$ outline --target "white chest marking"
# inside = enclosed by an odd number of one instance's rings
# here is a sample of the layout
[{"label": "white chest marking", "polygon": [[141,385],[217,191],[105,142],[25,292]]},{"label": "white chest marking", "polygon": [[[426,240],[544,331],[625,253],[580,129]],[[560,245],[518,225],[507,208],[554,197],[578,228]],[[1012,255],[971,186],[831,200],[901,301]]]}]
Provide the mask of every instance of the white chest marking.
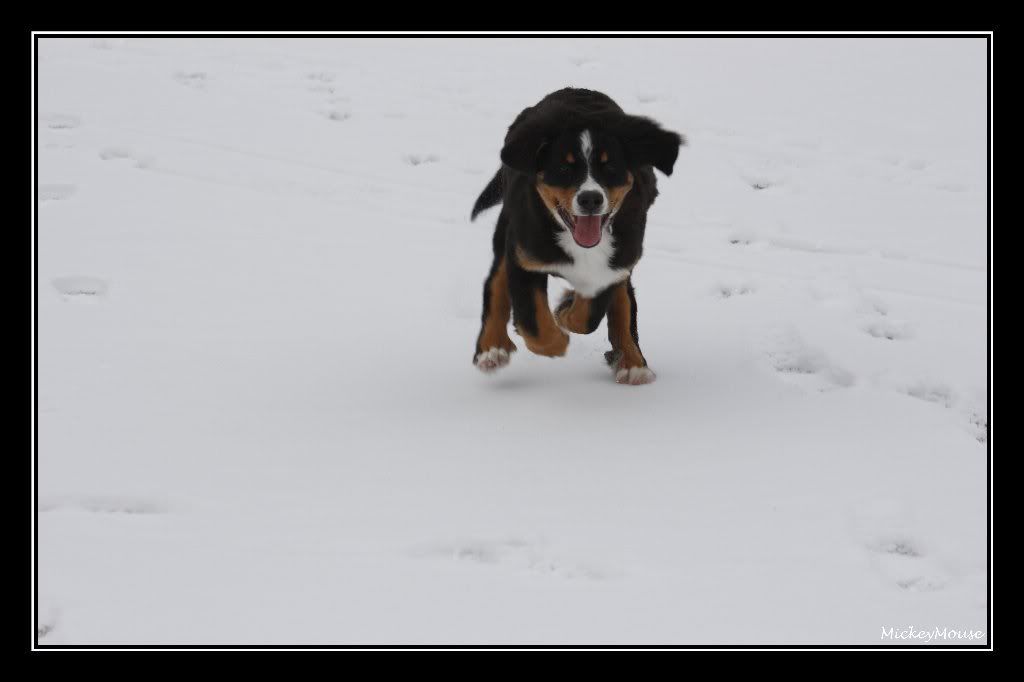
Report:
[{"label": "white chest marking", "polygon": [[625,280],[631,274],[629,269],[614,269],[608,265],[614,253],[614,243],[612,235],[605,228],[600,242],[592,248],[585,248],[578,245],[567,230],[560,231],[557,236],[560,247],[573,259],[573,263],[550,265],[551,271],[567,280],[578,293],[589,298],[611,285]]}]

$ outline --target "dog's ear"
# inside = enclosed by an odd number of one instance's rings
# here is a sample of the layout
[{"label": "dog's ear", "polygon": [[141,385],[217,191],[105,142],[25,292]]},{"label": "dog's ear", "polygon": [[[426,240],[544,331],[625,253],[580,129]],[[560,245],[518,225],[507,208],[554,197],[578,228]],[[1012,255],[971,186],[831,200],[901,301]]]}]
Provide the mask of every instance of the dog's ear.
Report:
[{"label": "dog's ear", "polygon": [[685,138],[677,133],[663,129],[654,121],[645,117],[625,115],[618,118],[612,126],[612,132],[621,140],[631,164],[635,166],[652,165],[667,176],[671,174],[681,145],[686,144]]},{"label": "dog's ear", "polygon": [[541,152],[548,140],[544,127],[538,122],[532,122],[520,126],[507,136],[505,144],[500,153],[500,158],[504,164],[522,173],[533,174],[540,169]]},{"label": "dog's ear", "polygon": [[500,156],[504,164],[520,172],[528,174],[536,173],[541,167],[543,149],[553,136],[552,118],[550,112],[539,112],[536,107],[529,107],[521,112],[509,129]]}]

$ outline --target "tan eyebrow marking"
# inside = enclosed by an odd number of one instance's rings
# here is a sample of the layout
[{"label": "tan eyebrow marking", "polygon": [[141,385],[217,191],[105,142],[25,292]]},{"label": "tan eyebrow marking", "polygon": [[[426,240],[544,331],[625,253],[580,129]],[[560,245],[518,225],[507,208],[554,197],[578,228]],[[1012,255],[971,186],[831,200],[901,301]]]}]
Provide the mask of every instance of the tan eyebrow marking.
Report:
[{"label": "tan eyebrow marking", "polygon": [[607,162],[609,157],[607,151],[602,151],[600,154],[600,161],[603,163]]},{"label": "tan eyebrow marking", "polygon": [[573,163],[575,160],[575,158],[571,151],[569,152],[566,157],[566,161],[569,163]]}]

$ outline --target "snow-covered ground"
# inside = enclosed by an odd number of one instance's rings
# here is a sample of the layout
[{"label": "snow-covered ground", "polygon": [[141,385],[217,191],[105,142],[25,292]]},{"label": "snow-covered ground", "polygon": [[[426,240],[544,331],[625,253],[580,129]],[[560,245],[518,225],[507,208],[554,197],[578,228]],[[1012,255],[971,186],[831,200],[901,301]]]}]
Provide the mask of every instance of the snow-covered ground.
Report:
[{"label": "snow-covered ground", "polygon": [[[38,58],[39,642],[45,644],[884,644],[883,627],[986,629],[986,42],[982,39],[363,39],[41,39]],[[642,347],[659,380],[648,387],[617,386],[602,360],[606,331],[572,338],[566,358],[554,360],[519,351],[498,375],[484,376],[471,365],[496,208],[469,223],[470,205],[496,169],[504,130],[521,109],[566,84],[606,91],[629,112],[651,116],[690,139],[650,215],[645,254],[635,273]]]}]

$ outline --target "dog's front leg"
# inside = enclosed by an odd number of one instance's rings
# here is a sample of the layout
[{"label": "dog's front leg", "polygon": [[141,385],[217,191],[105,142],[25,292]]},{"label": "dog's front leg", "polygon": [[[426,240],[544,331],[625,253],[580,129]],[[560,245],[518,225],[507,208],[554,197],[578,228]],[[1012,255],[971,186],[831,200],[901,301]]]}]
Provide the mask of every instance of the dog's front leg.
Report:
[{"label": "dog's front leg", "polygon": [[503,252],[498,252],[484,286],[482,324],[475,348],[473,362],[481,371],[492,372],[508,364],[511,353],[516,352],[516,347],[509,337],[507,328],[511,310],[511,303],[505,258]]},{"label": "dog's front leg", "polygon": [[650,383],[655,380],[655,373],[648,368],[647,363],[639,347],[637,325],[637,310],[635,294],[630,279],[610,289],[610,298],[607,315],[608,319],[608,335],[613,349],[605,353],[605,358],[615,373],[615,379],[617,383],[638,385]]},{"label": "dog's front leg", "polygon": [[558,325],[550,309],[547,296],[547,274],[524,270],[513,262],[509,261],[507,266],[510,293],[512,300],[513,323],[517,331],[523,338],[528,349],[536,354],[555,357],[564,355],[570,338]]}]

